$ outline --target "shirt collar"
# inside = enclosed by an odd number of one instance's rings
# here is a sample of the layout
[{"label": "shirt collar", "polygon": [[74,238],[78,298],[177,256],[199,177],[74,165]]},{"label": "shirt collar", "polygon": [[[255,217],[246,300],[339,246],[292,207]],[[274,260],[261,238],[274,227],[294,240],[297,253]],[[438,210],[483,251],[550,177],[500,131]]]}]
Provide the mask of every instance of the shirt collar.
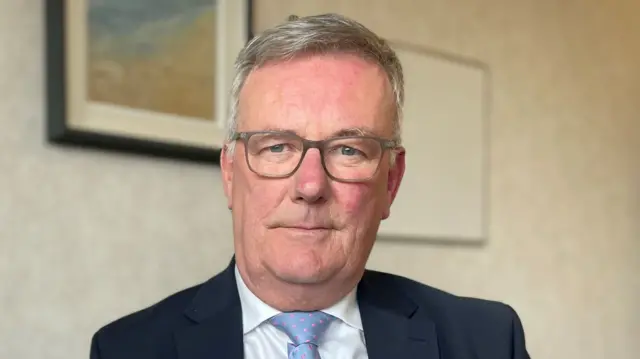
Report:
[{"label": "shirt collar", "polygon": [[[265,303],[256,296],[246,285],[236,266],[235,271],[236,282],[241,304],[243,325],[243,334],[247,334],[267,320],[281,312]],[[348,295],[332,306],[322,310],[322,311],[335,317],[341,320],[348,325],[362,331],[363,327],[356,298],[356,287]]]},{"label": "shirt collar", "polygon": [[332,306],[322,311],[333,316],[341,320],[348,325],[362,331],[363,329],[360,313],[356,298],[356,294],[357,286],[343,298]]}]

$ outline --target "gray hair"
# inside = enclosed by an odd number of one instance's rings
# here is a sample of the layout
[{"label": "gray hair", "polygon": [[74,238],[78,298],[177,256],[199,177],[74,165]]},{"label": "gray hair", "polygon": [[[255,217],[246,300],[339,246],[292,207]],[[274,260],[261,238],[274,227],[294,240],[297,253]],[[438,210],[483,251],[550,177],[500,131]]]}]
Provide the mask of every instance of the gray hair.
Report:
[{"label": "gray hair", "polygon": [[267,30],[256,36],[246,44],[237,57],[235,64],[236,75],[233,81],[230,96],[230,106],[226,137],[228,144],[227,150],[232,153],[235,147],[232,141],[236,133],[238,125],[239,98],[242,87],[251,72],[267,63],[275,61],[286,61],[300,55],[332,53],[350,53],[373,62],[381,67],[387,75],[393,91],[395,106],[393,139],[400,145],[401,139],[401,131],[402,111],[404,100],[404,82],[402,66],[395,53],[386,41],[358,22],[337,14],[324,14],[305,17],[290,16],[288,21]]}]

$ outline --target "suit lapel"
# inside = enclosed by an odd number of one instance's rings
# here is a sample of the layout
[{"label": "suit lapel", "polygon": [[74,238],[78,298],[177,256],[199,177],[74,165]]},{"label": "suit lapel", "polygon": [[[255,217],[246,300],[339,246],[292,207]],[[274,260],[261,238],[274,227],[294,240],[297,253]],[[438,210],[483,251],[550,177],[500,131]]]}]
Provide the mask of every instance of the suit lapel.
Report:
[{"label": "suit lapel", "polygon": [[358,292],[358,301],[362,319],[367,350],[369,359],[411,358],[428,359],[440,359],[436,332],[434,323],[420,307],[393,287],[393,283],[377,273],[367,271],[359,285]]},{"label": "suit lapel", "polygon": [[[427,359],[440,359],[439,350],[434,322],[429,318],[426,312],[402,293],[394,288],[394,283],[378,273],[366,271],[358,287],[358,301],[363,324],[368,355],[370,359],[412,358]],[[184,314],[196,324],[175,332],[175,338],[177,351],[179,359],[243,359],[243,338],[241,305],[237,290],[234,269],[236,260],[232,260],[227,269],[204,284]]]},{"label": "suit lapel", "polygon": [[241,306],[237,290],[234,271],[235,261],[233,259],[227,269],[204,284],[195,297],[189,308],[185,311],[185,315],[197,324],[180,330],[175,333],[176,346],[179,359],[243,359],[243,335]]}]

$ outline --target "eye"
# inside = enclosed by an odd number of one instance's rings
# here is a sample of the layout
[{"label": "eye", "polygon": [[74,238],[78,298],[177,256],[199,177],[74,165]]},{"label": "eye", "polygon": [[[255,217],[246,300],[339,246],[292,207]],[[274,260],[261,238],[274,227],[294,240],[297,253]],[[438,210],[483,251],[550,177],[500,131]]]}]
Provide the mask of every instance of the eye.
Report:
[{"label": "eye", "polygon": [[345,146],[341,146],[340,152],[342,155],[351,156],[355,155],[359,152],[357,150],[351,147]]},{"label": "eye", "polygon": [[285,144],[276,144],[278,145],[273,145],[268,147],[268,150],[271,152],[279,153],[283,151],[284,151]]}]

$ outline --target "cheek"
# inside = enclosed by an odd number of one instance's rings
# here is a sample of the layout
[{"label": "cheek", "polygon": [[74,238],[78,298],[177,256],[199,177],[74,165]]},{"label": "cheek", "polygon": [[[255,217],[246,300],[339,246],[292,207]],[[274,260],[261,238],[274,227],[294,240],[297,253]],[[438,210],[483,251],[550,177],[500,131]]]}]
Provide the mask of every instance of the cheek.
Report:
[{"label": "cheek", "polygon": [[282,201],[284,195],[286,195],[286,189],[275,181],[271,182],[269,181],[255,182],[248,185],[243,197],[243,205],[246,211],[252,214],[255,219],[260,220],[266,217],[275,210]]},{"label": "cheek", "polygon": [[261,222],[272,213],[282,200],[286,192],[285,186],[279,181],[269,181],[257,179],[248,170],[237,177],[238,184],[233,187],[234,192],[235,212],[241,215],[240,220],[247,229],[254,231],[256,227],[260,226]]},{"label": "cheek", "polygon": [[376,196],[375,197],[374,189],[365,185],[359,184],[345,184],[335,188],[335,194],[342,210],[349,217],[366,217],[370,212],[375,210],[376,205],[374,204]]}]

